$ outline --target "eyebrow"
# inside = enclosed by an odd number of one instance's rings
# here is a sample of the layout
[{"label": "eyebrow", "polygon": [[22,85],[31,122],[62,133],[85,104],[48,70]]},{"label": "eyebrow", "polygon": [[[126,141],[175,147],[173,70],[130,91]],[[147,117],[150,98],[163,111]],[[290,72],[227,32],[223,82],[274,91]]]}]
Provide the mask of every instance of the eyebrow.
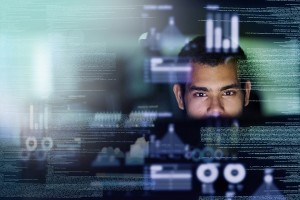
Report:
[{"label": "eyebrow", "polygon": [[[239,89],[240,87],[240,85],[236,83],[228,85],[227,85],[220,88],[220,91],[224,91],[225,90],[234,88]],[[210,90],[206,87],[196,86],[192,85],[189,89],[191,90],[202,91],[208,92]]]},{"label": "eyebrow", "polygon": [[235,88],[236,89],[240,89],[240,85],[236,83],[234,84],[228,85],[221,88],[220,91],[223,91],[229,89]]},{"label": "eyebrow", "polygon": [[190,87],[190,90],[205,91],[207,92],[208,90],[209,89],[205,87],[201,87],[195,86],[194,85]]}]

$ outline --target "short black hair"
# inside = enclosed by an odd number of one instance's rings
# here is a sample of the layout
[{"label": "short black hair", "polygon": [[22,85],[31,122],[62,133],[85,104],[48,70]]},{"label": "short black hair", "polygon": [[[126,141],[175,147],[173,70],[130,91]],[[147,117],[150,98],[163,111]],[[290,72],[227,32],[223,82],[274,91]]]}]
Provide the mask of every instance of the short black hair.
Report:
[{"label": "short black hair", "polygon": [[[183,47],[178,55],[178,58],[179,62],[189,62],[208,65],[214,67],[220,64],[224,64],[230,57],[230,59],[234,59],[238,64],[238,70],[240,71],[241,66],[246,66],[247,57],[242,48],[239,46],[236,51],[232,52],[229,48],[227,52],[222,50],[219,52],[208,52],[206,48],[206,41],[204,36],[198,36],[192,40]],[[182,83],[180,84],[183,95],[185,92],[185,84]],[[246,80],[245,80],[241,77],[240,76],[241,82],[241,87],[244,88],[244,84]]]}]

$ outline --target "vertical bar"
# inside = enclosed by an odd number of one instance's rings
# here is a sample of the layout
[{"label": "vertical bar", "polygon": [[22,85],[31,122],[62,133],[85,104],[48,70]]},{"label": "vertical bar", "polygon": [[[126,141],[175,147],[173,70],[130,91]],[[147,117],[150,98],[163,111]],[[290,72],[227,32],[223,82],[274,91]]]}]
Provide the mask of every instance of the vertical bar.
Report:
[{"label": "vertical bar", "polygon": [[43,129],[43,119],[44,117],[42,112],[39,112],[39,124],[38,122],[39,126],[39,129]]},{"label": "vertical bar", "polygon": [[214,34],[213,29],[214,24],[213,22],[213,18],[212,14],[209,13],[207,16],[206,23],[206,50],[209,52],[211,52],[213,48],[213,38]]},{"label": "vertical bar", "polygon": [[228,38],[224,38],[226,39],[223,39],[222,46],[223,46],[223,50],[224,52],[228,52],[230,47],[230,40]]},{"label": "vertical bar", "polygon": [[238,50],[239,42],[239,19],[237,15],[233,15],[231,18],[231,46],[232,52],[236,52]]},{"label": "vertical bar", "polygon": [[216,27],[215,30],[215,48],[216,52],[219,52],[222,46],[222,31],[221,27]]},{"label": "vertical bar", "polygon": [[34,109],[33,105],[30,105],[29,108],[29,128],[32,130],[34,126],[33,123],[33,113]]}]

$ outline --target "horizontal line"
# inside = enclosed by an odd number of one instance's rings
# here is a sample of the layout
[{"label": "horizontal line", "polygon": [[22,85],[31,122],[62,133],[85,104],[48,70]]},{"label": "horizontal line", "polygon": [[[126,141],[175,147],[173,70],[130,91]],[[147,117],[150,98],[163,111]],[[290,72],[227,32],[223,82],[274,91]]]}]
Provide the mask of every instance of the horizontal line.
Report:
[{"label": "horizontal line", "polygon": [[192,175],[191,177],[191,174],[152,174],[150,175],[151,179],[191,179]]},{"label": "horizontal line", "polygon": [[156,67],[152,66],[151,69],[151,71],[166,72],[189,72],[191,71],[191,67],[183,66],[185,67]]}]

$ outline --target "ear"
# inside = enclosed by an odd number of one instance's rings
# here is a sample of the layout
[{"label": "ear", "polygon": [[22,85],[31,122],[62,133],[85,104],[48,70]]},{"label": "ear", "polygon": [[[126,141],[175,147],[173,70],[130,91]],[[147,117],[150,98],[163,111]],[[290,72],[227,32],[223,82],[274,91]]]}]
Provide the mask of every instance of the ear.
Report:
[{"label": "ear", "polygon": [[244,106],[247,106],[249,103],[250,94],[251,90],[251,83],[248,79],[245,84],[245,93]]},{"label": "ear", "polygon": [[176,98],[178,105],[178,107],[182,110],[184,110],[183,95],[181,91],[181,88],[179,84],[174,84],[173,89],[174,94]]}]

